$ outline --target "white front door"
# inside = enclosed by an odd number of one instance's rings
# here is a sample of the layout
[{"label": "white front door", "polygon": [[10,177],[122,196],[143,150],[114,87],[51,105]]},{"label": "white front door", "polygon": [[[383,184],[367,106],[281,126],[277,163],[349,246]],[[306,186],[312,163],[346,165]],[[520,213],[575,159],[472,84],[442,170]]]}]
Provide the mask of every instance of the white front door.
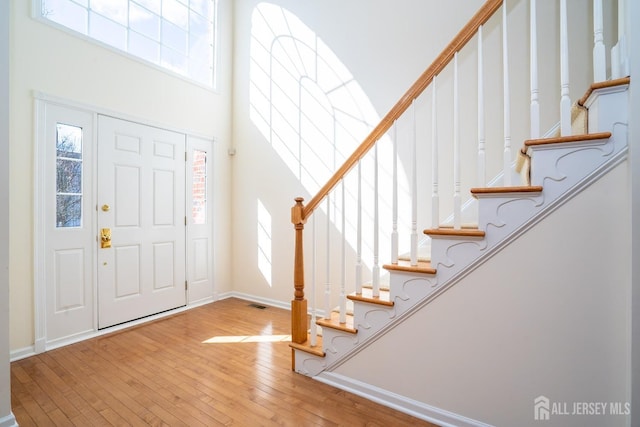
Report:
[{"label": "white front door", "polygon": [[185,273],[185,135],[106,116],[98,116],[97,208],[98,248],[98,327],[103,328],[186,305]]}]

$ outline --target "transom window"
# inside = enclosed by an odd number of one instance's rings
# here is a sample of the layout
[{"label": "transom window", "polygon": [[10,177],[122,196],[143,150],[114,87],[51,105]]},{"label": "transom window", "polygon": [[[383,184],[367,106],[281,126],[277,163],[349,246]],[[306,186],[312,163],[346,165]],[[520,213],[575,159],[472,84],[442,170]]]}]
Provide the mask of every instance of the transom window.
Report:
[{"label": "transom window", "polygon": [[214,54],[215,30],[216,0],[38,0],[37,12],[41,18],[53,22],[98,41],[194,80],[209,87],[214,87],[215,52]]}]

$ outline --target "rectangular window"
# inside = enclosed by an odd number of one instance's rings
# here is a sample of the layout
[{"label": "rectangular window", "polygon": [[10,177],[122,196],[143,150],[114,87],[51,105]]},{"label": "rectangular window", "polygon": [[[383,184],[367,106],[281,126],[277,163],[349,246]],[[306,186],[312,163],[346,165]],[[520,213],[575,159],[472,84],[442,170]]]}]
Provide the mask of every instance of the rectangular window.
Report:
[{"label": "rectangular window", "polygon": [[57,24],[141,59],[179,74],[206,86],[214,88],[215,53],[214,55],[217,0],[37,0],[39,5],[36,9],[40,18]]},{"label": "rectangular window", "polygon": [[192,219],[194,224],[199,225],[206,224],[207,200],[207,154],[205,151],[195,150],[193,152],[193,161],[192,174],[193,178],[192,187]]},{"label": "rectangular window", "polygon": [[60,228],[67,227],[80,227],[82,223],[82,181],[83,173],[82,143],[83,131],[81,127],[57,123],[56,128],[56,227]]}]

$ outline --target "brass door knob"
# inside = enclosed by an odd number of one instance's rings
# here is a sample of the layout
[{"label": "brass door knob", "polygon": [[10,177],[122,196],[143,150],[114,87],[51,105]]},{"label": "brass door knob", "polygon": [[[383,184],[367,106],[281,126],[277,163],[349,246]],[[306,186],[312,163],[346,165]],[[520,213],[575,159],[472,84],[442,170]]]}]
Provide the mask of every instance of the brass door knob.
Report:
[{"label": "brass door knob", "polygon": [[103,212],[108,212],[110,210],[110,206],[107,204],[103,204],[101,208]]}]

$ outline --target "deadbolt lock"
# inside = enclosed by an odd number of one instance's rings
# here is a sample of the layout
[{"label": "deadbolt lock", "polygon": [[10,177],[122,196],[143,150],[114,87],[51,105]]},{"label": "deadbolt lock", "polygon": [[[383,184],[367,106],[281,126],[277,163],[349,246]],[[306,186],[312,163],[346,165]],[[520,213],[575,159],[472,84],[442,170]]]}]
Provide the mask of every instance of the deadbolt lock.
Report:
[{"label": "deadbolt lock", "polygon": [[111,229],[109,228],[102,228],[100,231],[100,240],[101,248],[110,248],[111,246]]}]

